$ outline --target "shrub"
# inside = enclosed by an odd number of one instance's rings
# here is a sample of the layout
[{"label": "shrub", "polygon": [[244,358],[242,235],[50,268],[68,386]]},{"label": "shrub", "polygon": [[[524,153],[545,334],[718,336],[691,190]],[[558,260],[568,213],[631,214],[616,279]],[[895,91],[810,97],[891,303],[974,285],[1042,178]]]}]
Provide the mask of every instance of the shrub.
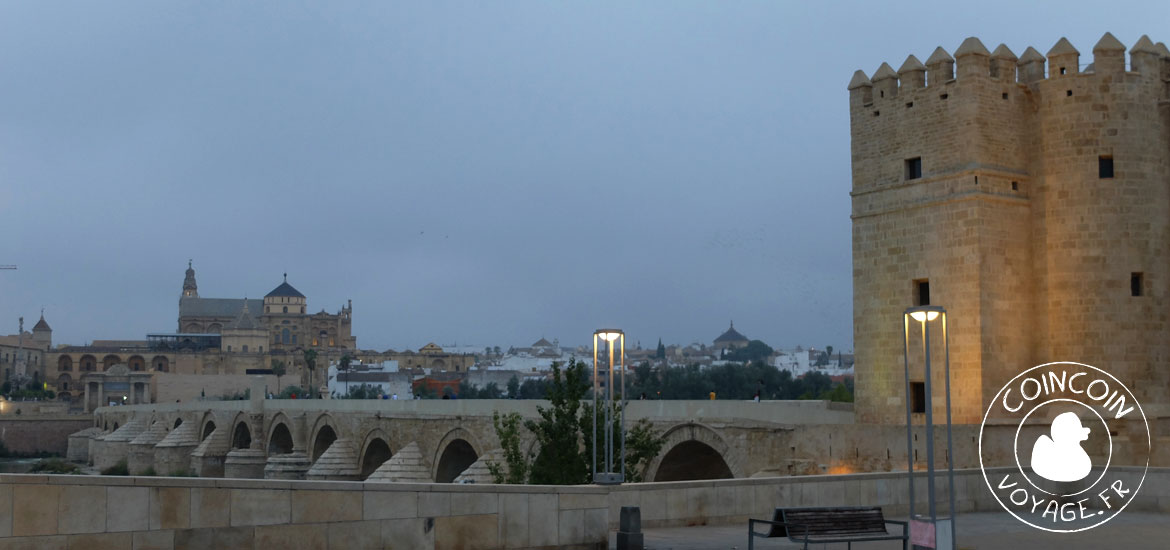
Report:
[{"label": "shrub", "polygon": [[107,475],[128,476],[129,474],[127,462],[125,459],[112,466],[102,470],[101,475]]},{"label": "shrub", "polygon": [[149,467],[142,472],[138,475],[145,476],[156,476],[158,475],[154,468],[153,467]]},{"label": "shrub", "polygon": [[80,474],[80,469],[76,465],[57,458],[53,459],[43,459],[34,464],[30,470],[30,473],[67,474]]},{"label": "shrub", "polygon": [[304,399],[308,398],[306,390],[296,385],[284,387],[276,398],[279,399],[291,399],[293,395],[296,395],[298,399]]}]

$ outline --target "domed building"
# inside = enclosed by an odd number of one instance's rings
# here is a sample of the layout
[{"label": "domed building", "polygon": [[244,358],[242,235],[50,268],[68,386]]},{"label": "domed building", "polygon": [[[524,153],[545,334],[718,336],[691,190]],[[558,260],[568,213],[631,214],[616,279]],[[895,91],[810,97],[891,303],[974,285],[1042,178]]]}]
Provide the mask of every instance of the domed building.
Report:
[{"label": "domed building", "polygon": [[[310,347],[356,349],[356,338],[352,336],[352,301],[348,301],[336,314],[322,312],[307,314],[307,297],[288,282],[286,273],[282,282],[265,296],[258,320],[252,317],[255,313],[249,312],[247,319],[251,329],[258,327],[267,330],[266,345],[252,344],[249,349],[259,352],[266,350],[291,350]],[[225,328],[238,323],[247,308],[247,299],[221,298],[204,298],[199,296],[193,268],[189,263],[179,302],[178,332],[182,334],[222,334]]]},{"label": "domed building", "polygon": [[750,340],[735,329],[732,321],[728,330],[714,340],[713,344],[716,349],[721,351],[735,349],[742,347],[747,346]]}]

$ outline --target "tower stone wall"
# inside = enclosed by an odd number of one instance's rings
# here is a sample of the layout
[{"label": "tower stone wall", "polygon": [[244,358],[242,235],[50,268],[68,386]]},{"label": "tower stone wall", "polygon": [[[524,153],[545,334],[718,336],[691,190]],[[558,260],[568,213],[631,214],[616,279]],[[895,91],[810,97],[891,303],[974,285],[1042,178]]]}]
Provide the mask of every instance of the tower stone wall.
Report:
[{"label": "tower stone wall", "polygon": [[[850,84],[855,354],[858,421],[904,424],[906,412],[901,312],[917,303],[917,281],[929,282],[929,303],[947,308],[955,423],[980,423],[987,404],[1004,383],[1029,366],[1059,360],[1083,362],[1106,368],[1134,390],[1143,403],[1170,404],[1170,327],[1167,297],[1170,285],[1170,50],[1143,37],[1126,58],[1125,47],[1108,33],[1094,48],[1093,63],[1081,69],[1079,52],[1063,38],[1044,57],[1031,47],[1019,58],[1003,44],[990,53],[976,38],[967,38],[952,56],[939,47],[924,65],[911,55],[897,72],[885,63],[870,77],[858,70]],[[910,380],[923,381],[920,329],[912,326]],[[935,355],[935,393],[941,397],[942,355]],[[1112,160],[1113,177],[1101,178],[1102,159]],[[935,414],[944,414],[943,399],[935,399]],[[1141,296],[1132,296],[1131,281],[1136,277]]]}]

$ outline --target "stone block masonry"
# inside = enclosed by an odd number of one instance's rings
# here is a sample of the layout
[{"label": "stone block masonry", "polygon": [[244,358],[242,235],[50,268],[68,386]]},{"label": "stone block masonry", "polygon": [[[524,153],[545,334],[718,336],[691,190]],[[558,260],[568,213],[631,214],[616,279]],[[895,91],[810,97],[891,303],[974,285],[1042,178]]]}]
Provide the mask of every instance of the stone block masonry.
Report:
[{"label": "stone block masonry", "polygon": [[35,417],[6,416],[0,418],[0,440],[10,453],[21,455],[34,455],[40,453],[47,453],[64,456],[66,454],[69,435],[92,426],[94,421],[91,416],[77,416],[61,415],[59,416]]}]

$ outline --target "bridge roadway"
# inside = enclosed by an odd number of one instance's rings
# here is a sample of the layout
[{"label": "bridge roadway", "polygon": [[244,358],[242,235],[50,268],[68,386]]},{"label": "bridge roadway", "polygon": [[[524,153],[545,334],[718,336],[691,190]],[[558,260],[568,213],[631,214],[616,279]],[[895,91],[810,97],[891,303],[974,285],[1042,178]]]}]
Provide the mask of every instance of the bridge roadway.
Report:
[{"label": "bridge roadway", "polygon": [[[160,476],[180,472],[207,477],[242,477],[247,478],[453,482],[460,474],[484,473],[482,457],[500,447],[492,422],[493,413],[518,413],[525,418],[538,418],[537,407],[549,407],[549,402],[532,400],[279,400],[253,399],[249,401],[208,401],[103,407],[94,412],[95,427],[70,437],[70,455],[104,469],[126,459],[132,475],[152,470]],[[646,469],[646,481],[734,478],[795,473],[818,473],[858,452],[843,452],[850,439],[862,437],[874,427],[854,430],[852,405],[815,401],[631,401],[629,423],[645,418],[664,435],[667,443]],[[536,442],[529,436],[522,445],[534,451]],[[825,461],[833,455],[834,433],[838,440],[835,460]],[[876,469],[855,464],[849,470]]]}]

